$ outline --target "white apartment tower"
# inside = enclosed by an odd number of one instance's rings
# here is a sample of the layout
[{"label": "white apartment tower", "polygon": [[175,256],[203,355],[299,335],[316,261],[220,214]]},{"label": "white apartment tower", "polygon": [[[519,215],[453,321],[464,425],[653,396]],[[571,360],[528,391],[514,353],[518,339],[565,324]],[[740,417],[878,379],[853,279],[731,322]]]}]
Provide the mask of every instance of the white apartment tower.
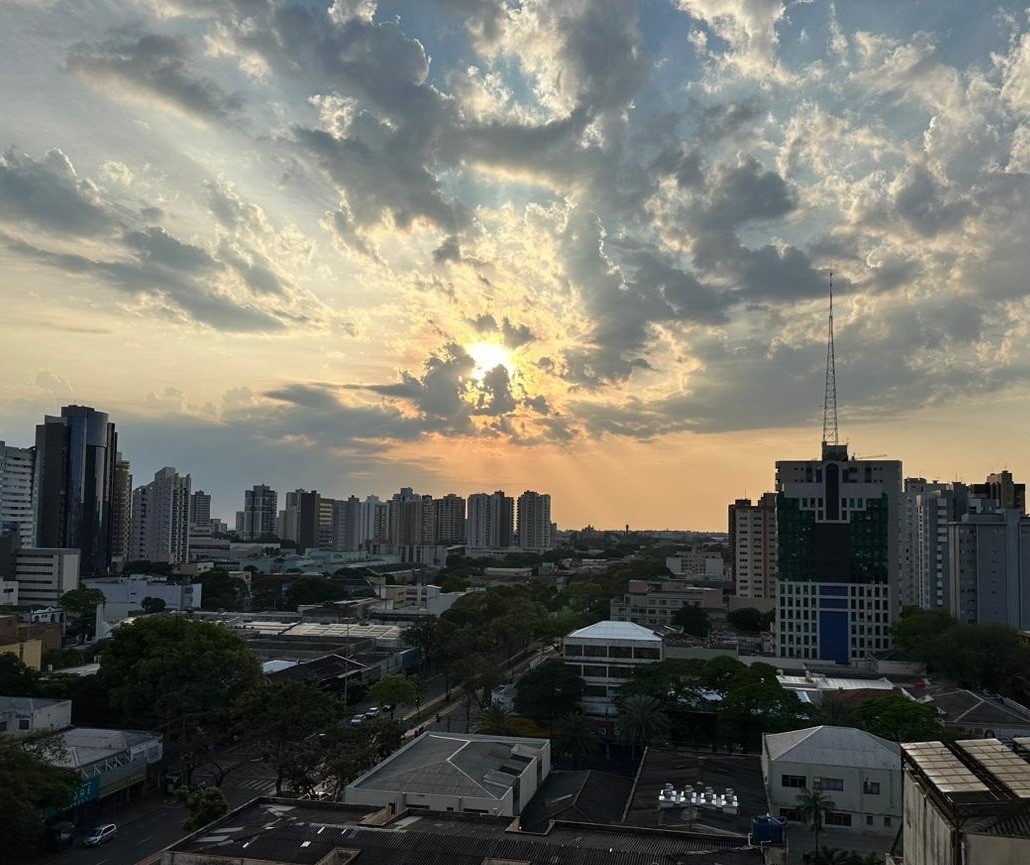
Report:
[{"label": "white apartment tower", "polygon": [[471,549],[507,549],[512,546],[514,518],[514,500],[502,491],[496,491],[492,494],[480,493],[474,494],[468,497],[467,536],[467,546]]},{"label": "white apartment tower", "polygon": [[775,597],[778,568],[776,517],[776,493],[766,493],[754,504],[748,499],[739,499],[729,506],[729,541],[733,565],[735,594],[742,598],[765,599]]},{"label": "white apartment tower", "polygon": [[156,561],[177,564],[189,562],[189,507],[191,479],[189,475],[180,476],[174,468],[166,467],[155,473],[153,481],[136,489],[133,494],[132,525],[130,544],[130,559]]},{"label": "white apartment tower", "polygon": [[541,552],[549,551],[554,548],[551,518],[551,496],[527,490],[517,500],[517,531],[519,548],[526,551]]},{"label": "white apartment tower", "polygon": [[9,535],[18,537],[22,546],[29,547],[34,544],[34,526],[32,493],[34,466],[34,448],[24,448],[9,446],[0,440],[0,535]]}]

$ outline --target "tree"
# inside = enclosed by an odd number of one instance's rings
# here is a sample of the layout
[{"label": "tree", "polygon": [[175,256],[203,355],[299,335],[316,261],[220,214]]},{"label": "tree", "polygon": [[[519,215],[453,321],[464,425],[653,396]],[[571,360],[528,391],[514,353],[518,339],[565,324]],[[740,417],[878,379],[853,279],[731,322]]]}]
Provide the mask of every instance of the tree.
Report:
[{"label": "tree", "polygon": [[670,723],[660,701],[654,698],[643,695],[632,695],[621,702],[617,722],[617,730],[621,738],[630,743],[635,754],[638,746],[644,747],[656,739],[664,738],[669,733]]},{"label": "tree", "polygon": [[711,624],[708,611],[698,605],[685,604],[670,617],[670,625],[677,627],[681,627],[685,633],[700,638],[707,637],[711,630]]},{"label": "tree", "polygon": [[869,733],[897,742],[933,741],[939,739],[943,732],[943,727],[935,709],[931,704],[923,704],[897,694],[879,697],[865,701],[855,710],[854,714],[859,726]]},{"label": "tree", "polygon": [[826,694],[810,711],[812,722],[819,725],[853,727],[859,726],[854,709],[845,700]]},{"label": "tree", "polygon": [[559,659],[553,658],[543,662],[525,674],[516,684],[514,707],[519,714],[548,725],[549,730],[553,731],[555,720],[569,714],[576,709],[583,696],[585,687],[583,680],[574,670]]},{"label": "tree", "polygon": [[756,608],[746,607],[733,610],[727,613],[727,623],[739,631],[756,634],[762,631],[766,623],[766,616]]},{"label": "tree", "polygon": [[69,629],[73,634],[89,639],[95,635],[95,623],[97,607],[105,602],[105,598],[101,590],[88,588],[77,588],[63,594],[60,599],[60,605],[66,612],[70,620]]},{"label": "tree", "polygon": [[232,577],[226,570],[214,569],[200,574],[196,579],[202,586],[202,610],[223,610],[236,611],[244,609],[247,592],[247,585],[243,580],[237,577]]},{"label": "tree", "polygon": [[906,607],[902,611],[901,615],[892,627],[891,632],[895,646],[902,650],[919,656],[929,642],[934,641],[939,636],[959,626],[957,620],[946,611],[941,609],[927,610],[916,607]]},{"label": "tree", "polygon": [[491,702],[486,708],[481,711],[477,719],[477,732],[488,735],[506,736],[517,735],[519,731],[515,716],[510,708],[499,703]]},{"label": "tree", "polygon": [[601,745],[601,740],[595,720],[587,717],[582,712],[576,711],[565,716],[560,722],[556,742],[556,749],[559,753],[572,759],[573,763],[573,769],[578,769],[580,759],[590,756],[598,751]]},{"label": "tree", "polygon": [[101,648],[98,682],[108,691],[111,706],[121,714],[123,723],[161,728],[177,746],[186,782],[192,769],[192,752],[224,735],[230,707],[237,696],[262,682],[261,668],[243,640],[221,624],[189,619],[183,616],[145,616],[119,626]]},{"label": "tree", "polygon": [[24,664],[16,654],[10,653],[0,653],[0,695],[11,697],[32,697],[40,695],[41,682],[38,672]]},{"label": "tree", "polygon": [[819,836],[824,824],[825,816],[836,808],[835,802],[819,789],[806,789],[797,794],[796,803],[796,808],[800,817],[815,834],[815,849],[819,850]]},{"label": "tree", "polygon": [[163,612],[166,608],[166,603],[163,599],[151,597],[145,597],[141,602],[141,607],[145,614],[154,614]]},{"label": "tree", "polygon": [[183,828],[188,832],[192,832],[210,824],[228,812],[229,804],[223,792],[217,787],[206,787],[193,791],[184,786],[175,791],[175,798],[187,807],[191,815],[189,820],[185,823]]},{"label": "tree", "polygon": [[419,648],[422,656],[421,660],[424,671],[429,671],[442,646],[442,637],[437,616],[427,616],[419,619],[402,632],[402,639],[407,645]]},{"label": "tree", "polygon": [[51,737],[14,739],[0,736],[0,798],[0,863],[26,862],[44,832],[43,809],[62,810],[69,806],[81,780],[77,772],[52,765],[56,740]]},{"label": "tree", "polygon": [[236,703],[234,713],[237,726],[241,733],[251,739],[264,753],[265,759],[276,771],[276,794],[280,795],[289,770],[296,763],[305,740],[326,732],[340,721],[341,707],[338,701],[313,686],[293,680],[287,679],[268,684],[260,685],[243,694]]},{"label": "tree", "polygon": [[390,717],[393,718],[394,710],[396,706],[410,705],[416,702],[418,694],[418,685],[407,676],[400,674],[388,674],[383,676],[369,688],[369,695],[371,699],[380,704],[387,704],[391,706]]},{"label": "tree", "polygon": [[318,576],[302,576],[295,580],[289,590],[290,605],[293,609],[303,605],[320,605],[343,598],[347,593],[342,584],[328,577]]}]

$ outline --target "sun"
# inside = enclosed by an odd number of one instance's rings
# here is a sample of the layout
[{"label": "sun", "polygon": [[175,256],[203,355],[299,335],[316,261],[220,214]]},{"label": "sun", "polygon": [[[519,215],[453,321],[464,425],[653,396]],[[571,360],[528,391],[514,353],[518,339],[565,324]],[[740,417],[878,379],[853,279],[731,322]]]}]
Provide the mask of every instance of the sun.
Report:
[{"label": "sun", "polygon": [[486,342],[477,342],[467,347],[468,354],[476,364],[470,375],[475,381],[482,381],[486,374],[498,366],[504,366],[507,370],[510,378],[514,373],[516,368],[511,352],[501,344]]}]

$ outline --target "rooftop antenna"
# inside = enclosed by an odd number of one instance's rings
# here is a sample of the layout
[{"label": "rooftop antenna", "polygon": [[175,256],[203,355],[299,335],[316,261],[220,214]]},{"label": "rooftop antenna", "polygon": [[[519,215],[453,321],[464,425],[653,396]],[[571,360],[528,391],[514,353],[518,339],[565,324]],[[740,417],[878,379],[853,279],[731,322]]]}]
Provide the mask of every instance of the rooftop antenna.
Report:
[{"label": "rooftop antenna", "polygon": [[823,445],[830,444],[835,445],[839,443],[835,365],[834,335],[833,322],[833,272],[830,270],[828,332],[823,422],[822,439]]}]

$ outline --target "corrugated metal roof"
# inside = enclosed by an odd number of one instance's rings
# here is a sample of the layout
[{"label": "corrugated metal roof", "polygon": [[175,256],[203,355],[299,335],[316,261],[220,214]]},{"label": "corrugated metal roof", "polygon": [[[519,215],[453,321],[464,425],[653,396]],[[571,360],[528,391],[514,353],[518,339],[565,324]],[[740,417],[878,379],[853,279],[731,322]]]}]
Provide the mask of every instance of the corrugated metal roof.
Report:
[{"label": "corrugated metal roof", "polygon": [[764,747],[770,760],[784,760],[795,763],[895,770],[901,770],[900,748],[897,744],[854,728],[823,725],[789,732],[764,735]]},{"label": "corrugated metal roof", "polygon": [[662,639],[651,630],[631,622],[603,621],[577,630],[567,635],[566,639],[586,638],[612,640],[633,640],[660,644]]}]

